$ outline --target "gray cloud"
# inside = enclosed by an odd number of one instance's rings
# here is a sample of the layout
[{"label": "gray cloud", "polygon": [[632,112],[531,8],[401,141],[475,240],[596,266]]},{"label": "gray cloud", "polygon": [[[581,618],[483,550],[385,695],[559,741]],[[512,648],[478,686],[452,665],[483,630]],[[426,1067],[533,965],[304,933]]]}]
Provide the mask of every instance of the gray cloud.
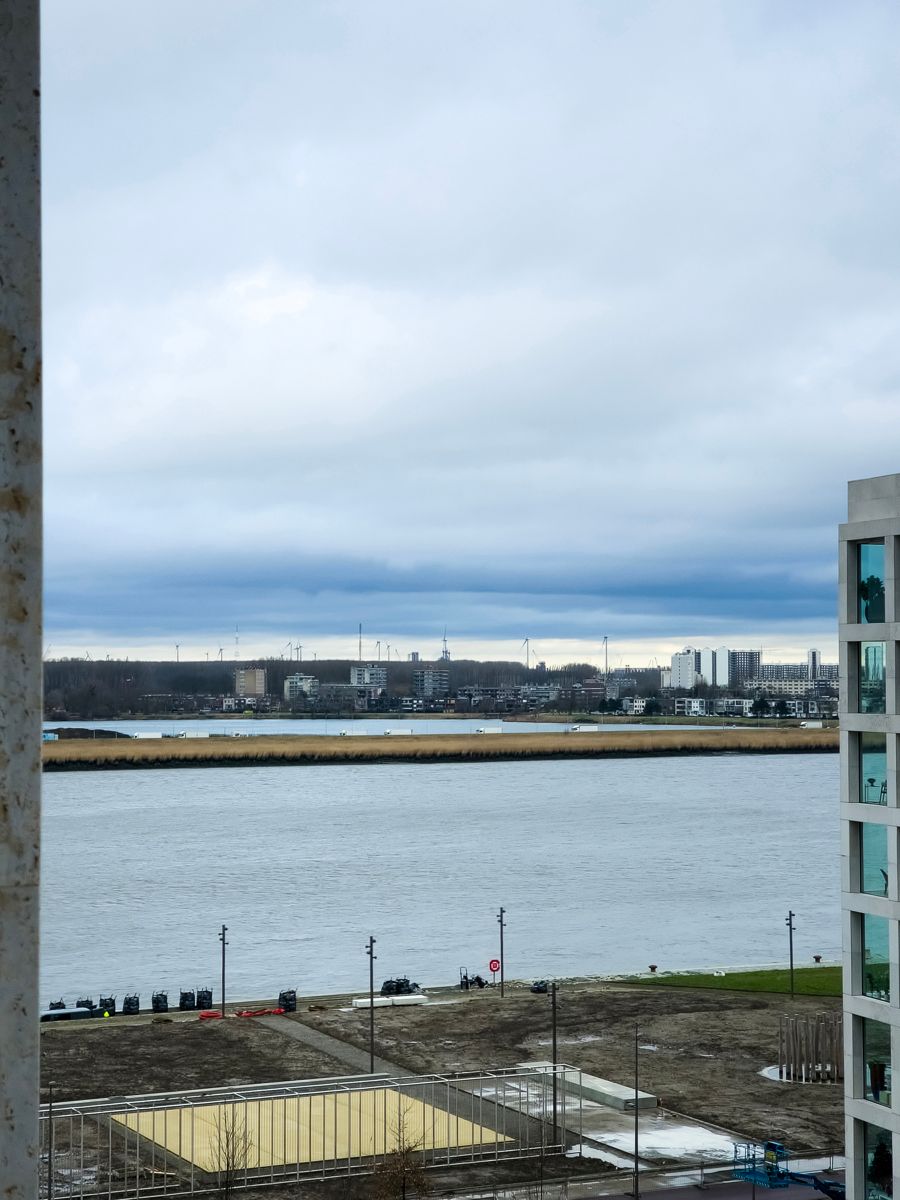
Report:
[{"label": "gray cloud", "polygon": [[[194,610],[271,624],[265,580],[281,578],[294,596],[348,596],[342,622],[362,596],[389,629],[458,625],[497,639],[528,620],[551,636],[591,638],[612,613],[623,636],[671,638],[694,623],[793,638],[827,629],[845,479],[898,469],[898,268],[896,10],[884,4],[594,4],[338,3],[68,5],[52,0],[44,7],[49,625],[136,640],[141,629],[167,630]],[[306,602],[312,631],[329,632],[337,608]]]}]

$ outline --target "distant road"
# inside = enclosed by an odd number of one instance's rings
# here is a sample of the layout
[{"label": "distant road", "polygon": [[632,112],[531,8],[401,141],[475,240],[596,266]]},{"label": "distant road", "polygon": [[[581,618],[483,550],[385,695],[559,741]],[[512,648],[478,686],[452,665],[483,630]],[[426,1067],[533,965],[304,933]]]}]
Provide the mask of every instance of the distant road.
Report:
[{"label": "distant road", "polygon": [[639,755],[694,755],[732,753],[776,754],[837,752],[840,738],[836,729],[799,729],[712,728],[701,730],[660,730],[650,727],[641,731],[590,733],[518,733],[457,735],[451,738],[435,735],[329,737],[303,735],[193,738],[61,740],[44,744],[44,770],[145,769],[159,767],[201,767],[403,762],[408,763],[509,761],[532,759],[625,757]]}]

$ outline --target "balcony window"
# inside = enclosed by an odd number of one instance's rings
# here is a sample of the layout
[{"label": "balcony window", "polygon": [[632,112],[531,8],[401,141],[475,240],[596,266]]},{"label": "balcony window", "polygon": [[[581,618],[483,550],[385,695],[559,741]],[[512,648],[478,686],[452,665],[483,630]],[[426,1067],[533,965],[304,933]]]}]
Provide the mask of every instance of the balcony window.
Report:
[{"label": "balcony window", "polygon": [[862,1017],[862,1030],[864,1074],[864,1098],[890,1108],[891,1102],[891,1027],[883,1022]]},{"label": "balcony window", "polygon": [[861,642],[859,653],[859,712],[864,713],[884,713],[886,692],[885,675],[885,642]]},{"label": "balcony window", "polygon": [[860,543],[858,547],[858,619],[860,623],[879,623],[885,621],[885,599],[884,576],[885,548],[882,542]]},{"label": "balcony window", "polygon": [[883,734],[863,733],[859,735],[859,803],[887,805],[886,738]]},{"label": "balcony window", "polygon": [[890,1002],[890,981],[888,945],[889,929],[889,919],[869,914],[863,914],[863,960],[862,969],[863,975],[861,993],[866,996],[878,1000]]},{"label": "balcony window", "polygon": [[892,1133],[869,1123],[864,1123],[865,1168],[866,1172],[866,1200],[890,1200],[893,1188],[892,1140]]},{"label": "balcony window", "polygon": [[860,891],[868,895],[888,896],[888,832],[886,826],[866,823],[859,824],[860,868]]}]

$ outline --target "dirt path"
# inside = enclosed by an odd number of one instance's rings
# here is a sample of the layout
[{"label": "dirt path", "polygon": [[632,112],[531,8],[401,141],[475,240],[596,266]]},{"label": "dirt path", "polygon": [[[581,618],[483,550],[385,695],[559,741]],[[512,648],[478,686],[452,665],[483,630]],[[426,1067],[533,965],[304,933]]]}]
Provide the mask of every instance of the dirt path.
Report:
[{"label": "dirt path", "polygon": [[[257,1018],[255,1025],[269,1028],[278,1035],[295,1040],[324,1057],[339,1061],[355,1073],[364,1074],[369,1073],[370,1055],[368,1051],[305,1023],[298,1019],[287,1020],[279,1016]],[[376,1055],[374,1061],[374,1069],[376,1073],[400,1076],[411,1073],[401,1066]]]}]

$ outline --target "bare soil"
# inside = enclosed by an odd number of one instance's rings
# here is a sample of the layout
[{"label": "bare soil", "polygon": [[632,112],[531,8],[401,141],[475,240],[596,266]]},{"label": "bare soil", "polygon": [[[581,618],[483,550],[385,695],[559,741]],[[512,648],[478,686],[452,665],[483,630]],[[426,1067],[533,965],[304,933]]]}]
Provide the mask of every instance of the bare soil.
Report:
[{"label": "bare soil", "polygon": [[46,1100],[46,1086],[52,1079],[54,1099],[59,1101],[160,1092],[349,1074],[345,1064],[248,1020],[199,1021],[195,1015],[162,1020],[117,1018],[43,1025],[41,1031],[41,1079]]},{"label": "bare soil", "polygon": [[[784,995],[616,984],[580,983],[560,987],[558,998],[558,1052],[560,1061],[627,1086],[633,1082],[635,1025],[639,1032],[639,1050],[640,1088],[656,1095],[667,1108],[753,1138],[776,1138],[796,1151],[838,1148],[843,1144],[843,1098],[841,1086],[780,1084],[760,1077],[760,1069],[775,1064],[780,1013],[811,1013],[840,1010],[838,997],[798,997],[793,1003]],[[518,986],[500,999],[498,988],[466,994],[462,1003],[376,1010],[377,1053],[414,1072],[437,1072],[508,1066],[552,1057],[550,999]],[[298,1015],[304,1022],[362,1047],[369,1043],[366,1011],[342,1012],[336,1007]]]},{"label": "bare soil", "polygon": [[[777,1138],[797,1152],[838,1148],[843,1142],[843,1098],[840,1086],[772,1083],[757,1073],[776,1061],[779,1014],[839,1010],[838,997],[799,997],[793,1002],[783,995],[587,982],[561,985],[558,1000],[559,1060],[628,1086],[633,1082],[634,1030],[638,1026],[640,1087],[657,1095],[665,1107],[749,1137]],[[209,1022],[178,1016],[168,1021],[117,1018],[42,1027],[42,1083],[54,1080],[54,1097],[64,1100],[348,1074],[353,1072],[339,1060],[246,1019]],[[438,997],[455,1002],[376,1010],[376,1050],[380,1056],[413,1073],[445,1072],[507,1066],[551,1057],[551,1018],[549,997],[511,986],[502,1001],[497,989]],[[331,998],[291,1017],[358,1047],[368,1046],[368,1013],[347,1009],[346,999]]]}]

